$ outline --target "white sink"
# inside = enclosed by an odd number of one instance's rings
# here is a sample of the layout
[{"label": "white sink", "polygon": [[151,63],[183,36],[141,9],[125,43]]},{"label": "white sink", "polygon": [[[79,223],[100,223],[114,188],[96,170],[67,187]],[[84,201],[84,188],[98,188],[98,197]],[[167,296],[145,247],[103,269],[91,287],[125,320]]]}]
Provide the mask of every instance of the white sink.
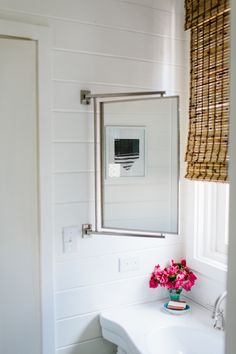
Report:
[{"label": "white sink", "polygon": [[102,329],[103,337],[118,346],[118,353],[127,354],[224,354],[224,332],[214,329],[211,316],[211,312],[200,306],[192,302],[188,301],[190,308],[189,312],[180,316],[170,314],[163,310],[163,301],[155,302],[121,308],[105,311],[100,316],[100,321]]},{"label": "white sink", "polygon": [[162,348],[161,354],[224,354],[224,342],[222,337],[223,333],[213,329],[199,328],[187,327],[183,326],[179,327],[173,326],[169,326],[164,328],[159,328],[148,334],[146,339],[147,341],[148,353],[153,354],[159,354],[158,348]]}]

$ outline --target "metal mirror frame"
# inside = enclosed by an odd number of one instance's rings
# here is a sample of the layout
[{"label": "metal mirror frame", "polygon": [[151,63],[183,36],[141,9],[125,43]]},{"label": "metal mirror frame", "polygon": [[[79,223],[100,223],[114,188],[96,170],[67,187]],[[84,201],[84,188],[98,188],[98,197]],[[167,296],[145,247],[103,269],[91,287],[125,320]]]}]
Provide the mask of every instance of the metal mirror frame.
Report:
[{"label": "metal mirror frame", "polygon": [[[92,224],[82,224],[82,233],[83,237],[89,237],[93,235],[131,236],[136,237],[161,238],[163,239],[167,235],[179,235],[179,173],[180,175],[179,151],[179,96],[164,96],[165,91],[134,92],[128,93],[100,94],[91,94],[91,92],[87,90],[81,90],[81,104],[90,104],[92,98],[94,107],[94,150],[95,182],[95,229]],[[103,203],[104,199],[103,197],[104,159],[103,149],[104,145],[104,132],[103,128],[104,124],[104,104],[115,102],[119,102],[138,101],[136,100],[153,99],[164,99],[177,98],[177,125],[178,133],[177,142],[178,166],[177,177],[178,181],[177,198],[177,203],[178,207],[177,214],[177,232],[148,231],[135,229],[123,229],[119,228],[103,227]]]}]

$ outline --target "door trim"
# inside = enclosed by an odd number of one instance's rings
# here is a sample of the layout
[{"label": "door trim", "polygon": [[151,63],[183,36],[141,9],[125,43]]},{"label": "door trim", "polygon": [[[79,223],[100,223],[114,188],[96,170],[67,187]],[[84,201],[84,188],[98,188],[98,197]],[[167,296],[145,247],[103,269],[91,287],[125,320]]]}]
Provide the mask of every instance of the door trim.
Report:
[{"label": "door trim", "polygon": [[39,158],[38,162],[39,174],[39,210],[40,268],[41,313],[42,329],[42,354],[51,354],[55,352],[55,332],[54,309],[53,267],[53,235],[52,212],[52,192],[51,169],[52,163],[51,130],[51,60],[50,56],[51,42],[50,28],[46,27],[5,20],[0,20],[0,35],[24,39],[28,39],[36,41],[37,45],[37,72],[38,90],[37,94],[38,104],[38,150]]}]

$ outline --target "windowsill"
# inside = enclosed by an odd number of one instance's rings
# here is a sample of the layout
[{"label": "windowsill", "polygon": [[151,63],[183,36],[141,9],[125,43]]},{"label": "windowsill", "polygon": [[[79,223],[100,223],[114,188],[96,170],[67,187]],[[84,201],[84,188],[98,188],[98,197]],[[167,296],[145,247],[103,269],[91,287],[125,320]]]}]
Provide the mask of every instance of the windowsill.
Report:
[{"label": "windowsill", "polygon": [[196,271],[203,275],[216,281],[224,282],[227,272],[227,265],[204,257],[187,257],[187,260],[190,267],[191,268]]}]

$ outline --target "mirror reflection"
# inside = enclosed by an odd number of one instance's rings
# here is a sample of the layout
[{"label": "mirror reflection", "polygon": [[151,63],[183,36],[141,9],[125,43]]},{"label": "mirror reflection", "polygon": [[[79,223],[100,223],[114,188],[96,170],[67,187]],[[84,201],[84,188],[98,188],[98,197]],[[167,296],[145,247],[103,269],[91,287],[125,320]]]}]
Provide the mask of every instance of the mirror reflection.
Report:
[{"label": "mirror reflection", "polygon": [[168,233],[178,233],[178,191],[179,185],[178,108],[178,97],[153,97],[151,98],[102,102],[101,116],[102,146],[101,150],[102,174],[101,186],[102,194],[102,227],[130,230],[150,231]]}]

